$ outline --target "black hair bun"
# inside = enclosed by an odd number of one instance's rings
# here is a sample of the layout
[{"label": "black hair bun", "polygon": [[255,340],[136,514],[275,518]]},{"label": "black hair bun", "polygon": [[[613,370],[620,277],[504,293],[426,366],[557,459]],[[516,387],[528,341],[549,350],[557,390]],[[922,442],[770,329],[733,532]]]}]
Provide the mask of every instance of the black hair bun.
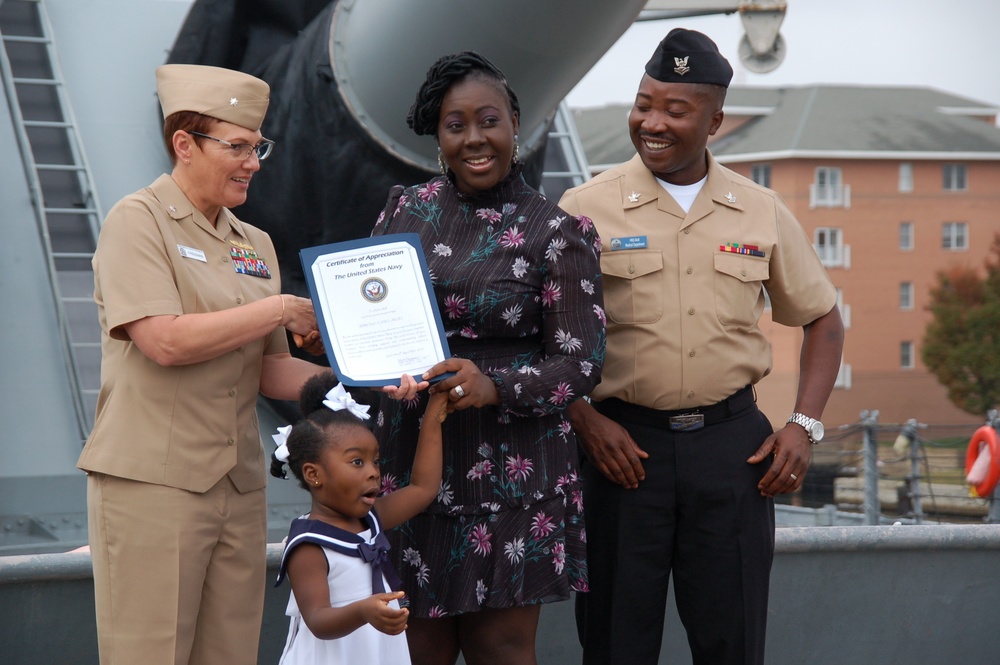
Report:
[{"label": "black hair bun", "polygon": [[287,479],[287,475],[285,471],[285,462],[280,461],[272,452],[270,468],[270,474],[274,477],[281,479]]}]

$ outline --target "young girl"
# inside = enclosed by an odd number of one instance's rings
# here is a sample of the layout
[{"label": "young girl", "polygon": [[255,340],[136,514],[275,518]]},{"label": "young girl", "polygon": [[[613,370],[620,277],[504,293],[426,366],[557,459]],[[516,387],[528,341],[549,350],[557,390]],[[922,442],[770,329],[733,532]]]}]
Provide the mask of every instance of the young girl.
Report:
[{"label": "young girl", "polygon": [[380,498],[379,446],[365,423],[369,406],[358,404],[331,373],[312,378],[303,387],[299,405],[307,417],[294,426],[279,428],[271,474],[285,478],[283,467],[286,461],[302,487],[310,491],[312,498],[310,513],[292,522],[281,564],[277,584],[287,575],[293,587],[286,613],[291,617],[289,633],[279,665],[322,665],[351,662],[369,665],[410,663],[404,632],[409,612],[397,603],[404,595],[386,554],[389,545],[382,529],[394,527],[419,513],[437,496],[442,473],[442,423],[446,417],[447,393],[433,394],[426,407],[409,484]]}]

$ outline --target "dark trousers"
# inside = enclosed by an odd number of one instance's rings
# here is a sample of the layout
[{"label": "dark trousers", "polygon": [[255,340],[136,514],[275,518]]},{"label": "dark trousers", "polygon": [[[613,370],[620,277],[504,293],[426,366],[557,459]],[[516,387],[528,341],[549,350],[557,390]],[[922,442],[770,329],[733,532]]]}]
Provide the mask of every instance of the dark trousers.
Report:
[{"label": "dark trousers", "polygon": [[583,470],[590,592],[577,594],[577,619],[586,665],[656,665],[660,650],[669,580],[672,573],[677,610],[688,637],[694,665],[759,665],[763,663],[770,570],[774,546],[774,501],[761,496],[756,485],[769,467],[770,458],[755,466],[745,462],[773,430],[754,403],[696,431],[672,432],[661,413],[615,400],[595,404],[599,411],[623,425],[649,458],[643,462],[647,478],[631,491],[607,480],[596,468],[584,461]]}]

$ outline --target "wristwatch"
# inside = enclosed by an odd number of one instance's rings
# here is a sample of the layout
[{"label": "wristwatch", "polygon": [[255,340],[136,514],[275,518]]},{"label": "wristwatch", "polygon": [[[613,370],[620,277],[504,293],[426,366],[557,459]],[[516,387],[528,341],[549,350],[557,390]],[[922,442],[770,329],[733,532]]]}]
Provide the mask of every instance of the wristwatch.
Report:
[{"label": "wristwatch", "polygon": [[823,439],[825,431],[823,424],[818,420],[809,417],[801,413],[795,412],[788,418],[787,423],[794,423],[804,428],[811,443],[815,445]]}]

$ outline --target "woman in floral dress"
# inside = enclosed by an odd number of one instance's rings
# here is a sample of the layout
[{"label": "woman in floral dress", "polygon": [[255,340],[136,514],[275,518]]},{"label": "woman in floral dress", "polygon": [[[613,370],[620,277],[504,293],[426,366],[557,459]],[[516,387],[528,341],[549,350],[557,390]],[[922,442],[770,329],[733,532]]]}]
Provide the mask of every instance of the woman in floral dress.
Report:
[{"label": "woman in floral dress", "polygon": [[[437,137],[443,176],[411,188],[394,187],[372,234],[417,233],[421,238],[453,357],[395,391],[377,415],[376,432],[383,454],[383,492],[390,492],[407,483],[426,391],[448,391],[452,412],[444,429],[445,469],[438,498],[425,512],[393,531],[391,554],[409,600],[411,616],[407,633],[414,664],[455,664],[460,650],[468,664],[535,664],[534,646],[540,603],[567,600],[571,590],[586,591],[585,535],[576,443],[564,408],[597,385],[604,356],[605,330],[599,263],[600,241],[589,218],[569,216],[525,183],[517,157],[518,101],[501,72],[481,55],[467,52],[441,58],[430,70],[407,119],[415,133]],[[449,372],[455,374],[429,386],[428,380]]]}]

